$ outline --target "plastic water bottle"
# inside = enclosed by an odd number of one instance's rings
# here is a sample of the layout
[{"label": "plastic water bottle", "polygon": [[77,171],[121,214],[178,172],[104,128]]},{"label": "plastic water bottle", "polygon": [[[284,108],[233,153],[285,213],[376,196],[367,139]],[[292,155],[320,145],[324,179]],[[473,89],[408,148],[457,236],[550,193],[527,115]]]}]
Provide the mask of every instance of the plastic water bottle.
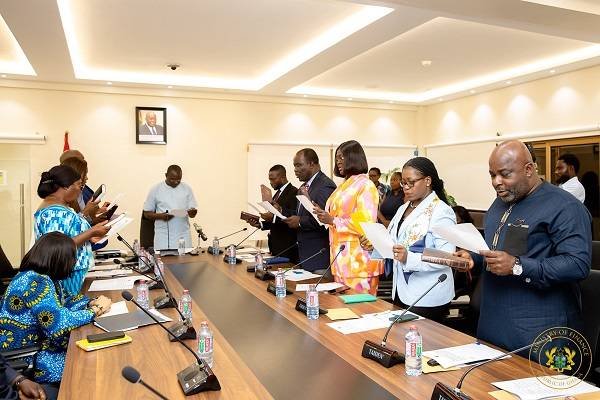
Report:
[{"label": "plastic water bottle", "polygon": [[159,271],[161,275],[161,277],[164,273],[164,263],[163,263],[161,258],[157,258],[156,260],[156,264]]},{"label": "plastic water bottle", "polygon": [[144,261],[146,260],[146,253],[145,249],[140,247],[137,252],[138,256],[138,269],[144,273],[147,268],[147,267]]},{"label": "plastic water bottle", "polygon": [[422,374],[422,338],[415,325],[411,325],[409,331],[405,337],[406,350],[405,353],[405,368],[407,376],[418,376]]},{"label": "plastic water bottle", "polygon": [[160,277],[158,276],[162,276],[162,268],[160,264],[163,262],[155,255],[152,261],[152,265],[153,265],[154,269],[153,271],[155,276]]},{"label": "plastic water bottle", "polygon": [[306,307],[307,305],[306,312],[307,318],[310,320],[315,320],[319,318],[319,297],[317,289],[315,284],[310,284],[306,296]]},{"label": "plastic water bottle", "polygon": [[285,273],[282,268],[279,268],[275,277],[276,297],[279,298],[285,298],[286,296],[286,288]]},{"label": "plastic water bottle", "polygon": [[186,251],[186,242],[184,238],[180,238],[178,242],[178,252],[179,256],[181,256],[185,255]]},{"label": "plastic water bottle", "polygon": [[135,239],[133,242],[133,246],[132,246],[134,253],[134,255],[138,255],[140,250],[140,243],[138,239]]},{"label": "plastic water bottle", "polygon": [[192,299],[189,293],[189,290],[185,289],[181,298],[179,301],[179,309],[188,323],[192,323]]},{"label": "plastic water bottle", "polygon": [[138,285],[137,288],[137,297],[136,301],[140,304],[140,306],[146,309],[149,309],[149,289],[148,284],[146,280],[141,280]]},{"label": "plastic water bottle", "polygon": [[232,244],[227,247],[227,260],[228,264],[235,264],[237,263],[236,254],[236,246]]},{"label": "plastic water bottle", "polygon": [[220,246],[218,237],[216,235],[213,239],[211,250],[211,254],[216,255],[220,254],[219,253],[219,246]]},{"label": "plastic water bottle", "polygon": [[213,337],[212,331],[209,329],[207,321],[202,321],[198,337],[198,355],[201,360],[205,362],[212,368],[213,364],[213,352],[214,348]]},{"label": "plastic water bottle", "polygon": [[258,270],[263,270],[264,268],[264,261],[263,256],[261,251],[259,250],[255,257],[255,271]]}]

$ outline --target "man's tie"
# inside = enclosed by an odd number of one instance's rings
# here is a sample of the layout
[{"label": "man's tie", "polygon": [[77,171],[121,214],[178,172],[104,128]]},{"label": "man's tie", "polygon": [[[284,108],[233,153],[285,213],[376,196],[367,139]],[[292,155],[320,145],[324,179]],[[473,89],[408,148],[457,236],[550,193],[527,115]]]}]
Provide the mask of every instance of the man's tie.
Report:
[{"label": "man's tie", "polygon": [[276,203],[281,194],[281,190],[277,190],[277,191],[273,197],[272,199],[272,203]]},{"label": "man's tie", "polygon": [[155,127],[151,127],[151,129],[152,135],[156,135],[156,132]]}]

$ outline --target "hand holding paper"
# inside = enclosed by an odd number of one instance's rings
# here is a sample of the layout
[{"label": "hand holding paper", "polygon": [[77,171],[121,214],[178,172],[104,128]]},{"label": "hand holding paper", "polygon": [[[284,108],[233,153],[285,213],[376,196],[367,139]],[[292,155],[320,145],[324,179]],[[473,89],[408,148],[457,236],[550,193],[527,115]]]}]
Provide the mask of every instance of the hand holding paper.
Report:
[{"label": "hand holding paper", "polygon": [[484,239],[477,229],[470,223],[464,223],[462,224],[433,227],[432,232],[438,235],[452,244],[459,248],[462,248],[477,253],[481,250],[490,250]]},{"label": "hand holding paper", "polygon": [[375,249],[383,258],[394,259],[393,249],[394,241],[384,225],[378,223],[362,222],[360,225],[364,231],[367,238],[371,243]]},{"label": "hand holding paper", "polygon": [[307,197],[303,195],[296,195],[297,198],[301,204],[313,217],[321,226],[326,226],[326,224],[322,223],[318,218],[314,212],[314,206],[308,197]]},{"label": "hand holding paper", "polygon": [[259,203],[259,205],[272,214],[281,219],[285,219],[288,217],[286,217],[282,214],[268,201],[263,201]]}]

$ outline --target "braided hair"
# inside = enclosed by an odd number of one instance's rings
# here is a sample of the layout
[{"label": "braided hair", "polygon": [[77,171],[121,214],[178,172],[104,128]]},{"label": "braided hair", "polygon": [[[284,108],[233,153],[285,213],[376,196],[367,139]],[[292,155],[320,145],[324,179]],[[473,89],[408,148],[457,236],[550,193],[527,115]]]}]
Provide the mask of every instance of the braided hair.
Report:
[{"label": "braided hair", "polygon": [[425,177],[430,177],[432,182],[431,185],[433,190],[442,201],[448,204],[448,201],[445,193],[443,181],[440,179],[436,168],[432,161],[427,158],[423,157],[416,157],[411,159],[404,164],[403,168],[407,167],[411,167],[415,169],[421,173]]}]

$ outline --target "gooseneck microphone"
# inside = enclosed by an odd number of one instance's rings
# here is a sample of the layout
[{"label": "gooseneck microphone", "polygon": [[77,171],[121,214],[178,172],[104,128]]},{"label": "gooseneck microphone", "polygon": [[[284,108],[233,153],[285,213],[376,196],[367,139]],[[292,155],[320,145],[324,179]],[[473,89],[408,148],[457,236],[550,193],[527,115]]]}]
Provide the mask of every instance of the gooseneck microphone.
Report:
[{"label": "gooseneck microphone", "polygon": [[150,271],[152,271],[152,266],[144,259],[145,258],[140,256],[126,240],[118,233],[117,234],[117,239],[123,243],[131,252],[141,260]]},{"label": "gooseneck microphone", "polygon": [[[298,242],[295,242],[294,244],[281,251],[275,255],[270,258],[271,259],[275,259],[277,258],[289,250],[297,246],[298,246]],[[247,267],[247,272],[255,272],[257,267],[253,264],[249,264]],[[271,268],[271,266],[267,264],[269,260],[266,260],[262,263],[268,265],[264,265],[264,269],[267,270]],[[282,263],[277,263],[277,262],[273,264],[284,264]]]},{"label": "gooseneck microphone", "polygon": [[247,230],[248,228],[246,227],[242,229],[227,235],[218,238],[219,241],[223,239],[231,236],[236,234]]},{"label": "gooseneck microphone", "polygon": [[[255,278],[265,281],[267,280],[274,279],[274,274],[267,271],[266,270],[260,271],[256,270],[258,271],[255,271]],[[296,264],[289,268],[286,268],[286,270],[290,270],[295,268],[305,262],[321,254],[326,251],[326,248],[324,247],[314,254],[310,256],[304,260]]]},{"label": "gooseneck microphone", "polygon": [[207,241],[207,237],[204,233],[201,226],[200,227],[197,223],[193,223],[193,225],[200,238],[204,241]]},{"label": "gooseneck microphone", "polygon": [[472,400],[472,398],[461,391],[462,384],[465,378],[471,371],[484,365],[495,361],[503,359],[510,355],[523,351],[535,346],[544,344],[552,340],[552,337],[547,336],[540,340],[512,351],[482,362],[471,367],[463,374],[455,388],[451,388],[440,382],[436,383],[431,399],[450,400]]},{"label": "gooseneck microphone", "polygon": [[142,380],[139,372],[134,368],[129,366],[125,366],[122,370],[122,376],[129,382],[134,384],[139,383],[150,391],[154,393],[158,398],[165,400],[169,399],[163,395],[151,386]]},{"label": "gooseneck microphone", "polygon": [[118,259],[113,259],[113,263],[114,263],[122,267],[130,270],[141,275],[158,284],[162,284],[163,283],[159,280],[147,274],[142,272],[134,267],[125,263]]},{"label": "gooseneck microphone", "polygon": [[363,357],[371,359],[377,362],[383,366],[389,368],[397,364],[404,362],[404,355],[401,354],[394,350],[389,349],[386,347],[388,335],[394,325],[401,320],[404,315],[411,309],[426,295],[439,284],[443,282],[447,279],[447,274],[441,274],[433,285],[429,288],[396,318],[389,326],[380,345],[370,340],[366,340],[363,346],[362,355]]},{"label": "gooseneck microphone", "polygon": [[[321,275],[315,286],[316,289],[324,277],[331,268],[333,264],[341,252],[345,249],[346,245],[345,244],[341,244],[339,249],[335,256],[325,271]],[[299,297],[295,306],[296,310],[301,312],[306,313],[307,309],[306,298]],[[327,310],[319,308],[319,314],[327,314]]]},{"label": "gooseneck microphone", "polygon": [[235,246],[236,249],[251,236],[257,231],[261,229],[259,228],[257,228],[253,231],[237,244]]},{"label": "gooseneck microphone", "polygon": [[143,307],[135,300],[130,292],[126,290],[122,292],[122,297],[127,301],[131,301],[141,310],[172,336],[195,357],[196,362],[178,373],[177,375],[179,383],[183,391],[186,396],[209,390],[221,390],[220,383],[210,367],[200,359],[198,355],[184,342],[178,338],[151,313]]}]

